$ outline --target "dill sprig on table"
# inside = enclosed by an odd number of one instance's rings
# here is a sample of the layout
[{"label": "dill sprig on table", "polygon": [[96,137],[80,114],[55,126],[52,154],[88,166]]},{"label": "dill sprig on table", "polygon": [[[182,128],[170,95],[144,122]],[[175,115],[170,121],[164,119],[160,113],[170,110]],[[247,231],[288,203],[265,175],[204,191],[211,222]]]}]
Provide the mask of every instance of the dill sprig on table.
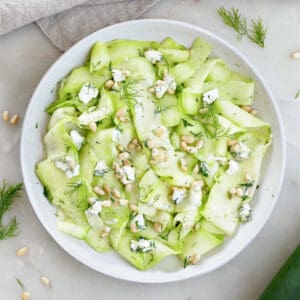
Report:
[{"label": "dill sprig on table", "polygon": [[1,187],[0,185],[0,240],[4,240],[11,237],[15,237],[18,233],[19,224],[16,218],[16,217],[11,218],[9,222],[5,225],[4,225],[2,220],[4,215],[9,209],[13,203],[13,202],[16,197],[19,197],[19,193],[22,189],[22,183],[19,183],[14,185],[10,185],[4,181],[3,182]]},{"label": "dill sprig on table", "polygon": [[232,7],[232,8],[228,10],[224,7],[222,7],[217,10],[218,14],[223,18],[224,23],[231,27],[238,33],[237,38],[240,42],[244,36],[247,36],[251,41],[255,43],[259,46],[263,48],[267,30],[263,23],[261,17],[256,21],[251,19],[251,24],[249,29],[246,18],[241,14],[238,7],[236,8]]},{"label": "dill sprig on table", "polygon": [[258,20],[258,21],[251,20],[252,25],[252,29],[248,31],[248,35],[247,35],[249,39],[261,47],[264,48],[264,42],[266,34],[267,29],[264,26],[260,17]]}]

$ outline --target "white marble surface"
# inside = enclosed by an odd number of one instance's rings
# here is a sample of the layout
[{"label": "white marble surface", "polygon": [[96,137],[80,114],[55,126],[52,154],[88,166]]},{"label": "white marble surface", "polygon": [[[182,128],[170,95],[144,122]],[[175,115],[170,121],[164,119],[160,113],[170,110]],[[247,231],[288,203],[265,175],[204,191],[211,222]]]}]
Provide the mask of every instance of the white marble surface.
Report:
[{"label": "white marble surface", "polygon": [[[65,253],[51,238],[42,227],[33,212],[25,194],[13,206],[10,215],[17,215],[21,225],[21,234],[16,238],[0,242],[0,299],[20,299],[21,291],[14,277],[20,278],[32,295],[31,299],[109,299],[184,299],[213,299],[248,300],[256,299],[277,270],[300,241],[300,203],[299,199],[300,187],[300,138],[298,130],[300,117],[300,99],[293,98],[300,87],[300,60],[296,61],[290,59],[290,51],[300,49],[300,2],[296,0],[278,1],[237,1],[215,0],[197,1],[161,0],[161,2],[145,13],[142,18],[170,18],[190,22],[208,29],[234,44],[239,49],[255,64],[273,90],[283,115],[287,140],[287,170],[280,198],[270,219],[257,238],[237,257],[227,265],[207,275],[179,283],[159,285],[145,285],[116,280],[97,273],[84,266]],[[41,76],[60,54],[35,25],[30,25],[0,37],[0,111],[7,109],[11,112],[18,113],[23,117],[31,95]],[[239,5],[242,11],[253,17],[259,14],[268,26],[268,31],[265,49],[261,49],[247,41],[237,42],[233,31],[222,23],[216,13],[216,8],[225,4],[229,7],[233,5]],[[19,163],[19,143],[21,124],[16,127],[0,122],[0,178],[5,178],[12,182],[21,181],[21,173]],[[16,257],[15,251],[23,245],[29,246],[29,254],[22,258]],[[42,275],[49,277],[51,281],[51,288],[45,288],[39,280]]]}]

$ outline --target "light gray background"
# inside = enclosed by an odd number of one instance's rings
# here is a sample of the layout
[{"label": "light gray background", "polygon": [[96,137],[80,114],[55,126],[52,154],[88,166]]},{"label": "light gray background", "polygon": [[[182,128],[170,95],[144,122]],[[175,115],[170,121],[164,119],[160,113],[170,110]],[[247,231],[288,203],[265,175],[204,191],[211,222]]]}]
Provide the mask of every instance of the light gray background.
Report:
[{"label": "light gray background", "polygon": [[[300,2],[296,0],[284,1],[253,1],[232,1],[162,0],[145,13],[141,18],[167,18],[185,21],[198,25],[210,30],[230,42],[246,55],[261,73],[273,90],[283,116],[287,141],[287,169],[282,191],[279,199],[270,219],[257,238],[237,257],[227,265],[207,275],[178,283],[158,285],[145,285],[116,280],[97,273],[84,266],[65,253],[51,238],[41,226],[32,210],[25,193],[15,204],[9,215],[17,215],[21,225],[21,234],[16,238],[0,242],[0,299],[20,299],[21,291],[14,278],[20,278],[32,295],[31,299],[70,299],[74,300],[105,299],[141,299],[145,300],[168,299],[192,300],[197,299],[247,300],[258,299],[259,295],[281,265],[300,241],[300,137],[299,133],[300,113],[300,99],[293,99],[300,86],[300,60],[295,61],[290,58],[290,53],[295,50],[300,50]],[[19,113],[23,117],[32,92],[43,74],[61,53],[53,46],[35,25],[30,25],[0,37],[0,111],[7,109],[12,113]],[[268,30],[265,49],[260,48],[246,40],[237,42],[233,31],[224,25],[216,13],[216,8],[226,4],[227,8],[233,5],[238,5],[241,11],[254,18],[259,14],[268,26]],[[0,178],[5,178],[12,182],[22,181],[19,160],[19,145],[21,124],[15,127],[0,121]],[[29,247],[29,254],[22,258],[16,257],[15,251],[25,244]],[[45,288],[39,280],[43,275],[51,279],[51,288]]]}]

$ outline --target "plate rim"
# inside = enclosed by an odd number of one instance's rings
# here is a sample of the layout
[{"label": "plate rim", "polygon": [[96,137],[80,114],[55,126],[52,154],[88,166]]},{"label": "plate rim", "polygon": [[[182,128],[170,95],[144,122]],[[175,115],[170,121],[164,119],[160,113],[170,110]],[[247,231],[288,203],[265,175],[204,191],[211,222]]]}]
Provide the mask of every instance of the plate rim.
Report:
[{"label": "plate rim", "polygon": [[[73,257],[78,261],[88,267],[102,274],[118,279],[130,282],[145,283],[149,284],[154,283],[162,283],[182,281],[209,273],[223,266],[239,255],[258,235],[269,219],[278,200],[286,170],[286,139],[284,133],[284,128],[282,118],[274,96],[269,86],[255,66],[249,60],[243,53],[228,42],[214,33],[202,27],[185,22],[169,19],[163,19],[140,19],[123,22],[107,26],[88,35],[76,43],[60,56],[46,71],[35,88],[28,104],[24,118],[21,135],[20,148],[20,158],[22,175],[25,189],[29,200],[36,216],[44,228],[54,241],[69,255]],[[126,278],[126,274],[120,274],[116,272],[110,272],[103,268],[101,270],[89,262],[83,260],[76,253],[72,253],[64,243],[60,242],[57,236],[53,234],[46,224],[46,220],[38,211],[37,205],[27,191],[30,190],[31,183],[29,178],[26,175],[24,163],[25,134],[26,125],[29,121],[29,113],[33,105],[33,100],[41,87],[44,80],[48,75],[58,65],[76,48],[83,44],[94,35],[96,36],[98,33],[109,28],[112,29],[129,24],[142,25],[146,23],[161,23],[180,26],[197,31],[210,37],[226,47],[243,61],[244,61],[260,82],[264,89],[274,110],[275,116],[278,126],[278,135],[281,141],[281,167],[277,187],[274,193],[274,197],[269,209],[264,219],[252,234],[248,240],[232,255],[228,256],[223,262],[209,268],[205,272],[191,273],[184,273],[174,276],[170,276],[171,279],[166,278],[150,279],[145,280],[142,276],[134,278]]]}]

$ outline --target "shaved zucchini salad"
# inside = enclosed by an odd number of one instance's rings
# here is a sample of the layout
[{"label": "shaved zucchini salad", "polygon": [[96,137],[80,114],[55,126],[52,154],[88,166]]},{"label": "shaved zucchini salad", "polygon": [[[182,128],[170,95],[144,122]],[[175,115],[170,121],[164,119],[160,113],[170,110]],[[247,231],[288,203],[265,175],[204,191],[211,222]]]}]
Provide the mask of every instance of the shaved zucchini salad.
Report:
[{"label": "shaved zucchini salad", "polygon": [[239,224],[251,220],[252,207],[250,203],[257,188],[263,158],[271,141],[270,125],[255,116],[257,112],[252,107],[255,91],[253,80],[228,68],[222,59],[210,56],[212,46],[198,37],[189,49],[170,38],[160,42],[150,41],[118,40],[95,43],[85,64],[75,68],[60,83],[57,99],[46,108],[51,117],[43,140],[47,157],[36,165],[36,173],[44,187],[44,194],[57,209],[57,226],[60,231],[82,240],[98,252],[114,250],[138,269],[145,270],[151,268],[168,255],[177,255],[182,261],[182,265],[196,264],[203,255],[222,244],[227,237],[233,236]]}]

